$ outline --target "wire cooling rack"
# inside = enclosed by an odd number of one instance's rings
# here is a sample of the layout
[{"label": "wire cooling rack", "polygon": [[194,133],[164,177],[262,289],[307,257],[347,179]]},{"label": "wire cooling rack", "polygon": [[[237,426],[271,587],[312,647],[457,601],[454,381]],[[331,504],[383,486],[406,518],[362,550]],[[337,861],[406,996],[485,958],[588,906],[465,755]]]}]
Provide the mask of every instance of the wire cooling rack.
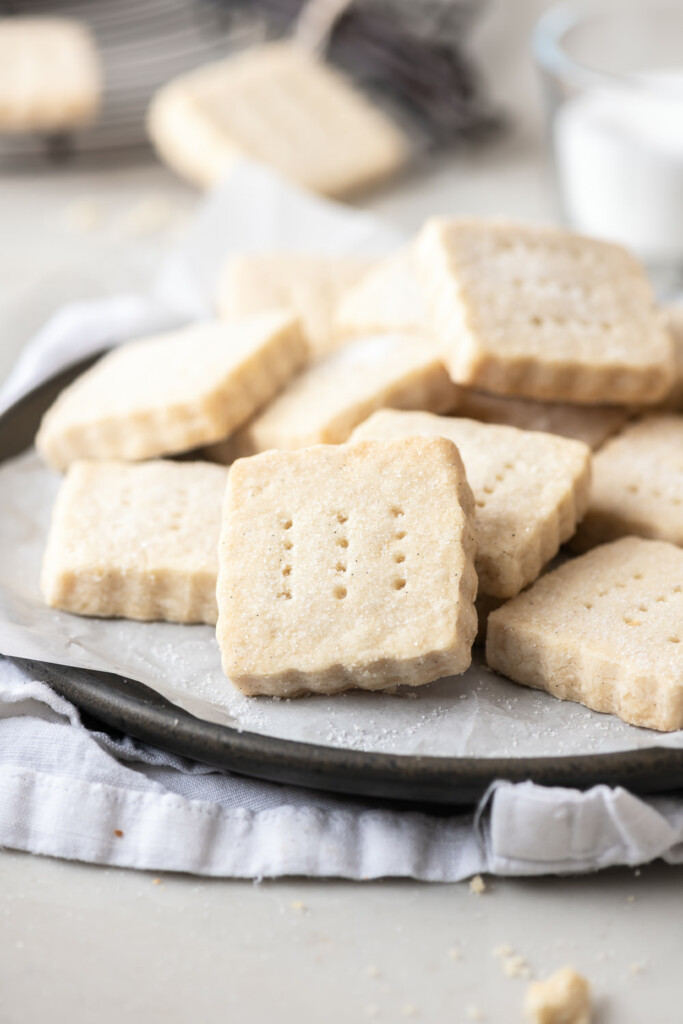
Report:
[{"label": "wire cooling rack", "polygon": [[[43,15],[73,17],[86,22],[95,37],[103,68],[103,99],[96,122],[72,132],[48,135],[37,133],[0,136],[0,168],[30,162],[59,162],[89,156],[111,161],[149,146],[145,128],[146,111],[153,93],[169,79],[267,38],[295,33],[304,0],[62,0],[0,0],[0,15]],[[328,59],[348,74],[393,114],[412,138],[416,153],[448,145],[459,138],[486,130],[497,123],[464,50],[466,29],[483,0],[353,0],[338,5],[341,13],[323,46]]]},{"label": "wire cooling rack", "polygon": [[23,0],[19,3],[0,4],[0,13],[7,15],[43,15],[73,17],[86,22],[95,37],[103,68],[103,95],[100,113],[93,124],[68,134],[48,135],[36,133],[0,136],[0,162],[7,164],[26,161],[63,160],[86,154],[114,158],[123,151],[148,147],[145,125],[147,107],[154,92],[171,78],[206,63],[224,57],[233,50],[258,40],[262,33],[253,19],[228,16],[224,5],[214,0],[86,0],[58,3],[53,0]]}]

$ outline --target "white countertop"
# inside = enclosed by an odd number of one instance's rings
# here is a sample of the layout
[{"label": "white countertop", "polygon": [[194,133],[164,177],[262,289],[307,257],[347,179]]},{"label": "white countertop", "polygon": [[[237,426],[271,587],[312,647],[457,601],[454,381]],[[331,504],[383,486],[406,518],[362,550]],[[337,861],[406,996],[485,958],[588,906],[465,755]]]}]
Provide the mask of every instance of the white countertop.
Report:
[{"label": "white countertop", "polygon": [[[679,963],[683,940],[683,869],[658,865],[579,878],[518,880],[489,879],[484,895],[474,896],[467,886],[387,881],[362,884],[297,880],[256,883],[164,876],[62,862],[5,850],[0,853],[0,1021],[4,1024],[144,1021],[183,1024],[186,1020],[333,1024],[375,1019],[382,1021],[466,1022],[477,1007],[490,1024],[520,1022],[525,979],[505,977],[493,948],[507,943],[525,958],[536,977],[571,963],[590,977],[597,997],[597,1024],[672,1024],[681,1019]],[[0,380],[24,342],[64,300],[146,286],[166,245],[196,204],[196,195],[155,164],[143,163],[114,170],[60,170],[57,174],[0,177]],[[369,198],[364,205],[413,229],[429,213],[466,212],[552,219],[555,213],[543,164],[531,136],[524,131],[475,153],[445,160],[382,194]],[[544,3],[531,0],[524,5],[526,18]]]}]

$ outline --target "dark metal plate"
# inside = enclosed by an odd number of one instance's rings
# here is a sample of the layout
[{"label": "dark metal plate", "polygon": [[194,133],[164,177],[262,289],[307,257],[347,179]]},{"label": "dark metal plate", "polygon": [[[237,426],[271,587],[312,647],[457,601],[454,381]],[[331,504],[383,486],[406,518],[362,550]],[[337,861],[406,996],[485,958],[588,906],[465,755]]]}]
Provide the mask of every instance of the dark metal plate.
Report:
[{"label": "dark metal plate", "polygon": [[[205,722],[178,708],[141,683],[114,675],[45,663],[25,662],[40,677],[98,722],[175,753],[248,776],[350,795],[448,807],[473,805],[495,779],[532,780],[538,784],[586,788],[596,784],[621,785],[637,793],[663,792],[683,787],[683,750],[652,748],[608,754],[509,759],[455,758],[374,754],[271,738]],[[43,413],[61,389],[93,360],[70,369],[30,393],[0,417],[0,462],[18,454],[31,444]]]}]

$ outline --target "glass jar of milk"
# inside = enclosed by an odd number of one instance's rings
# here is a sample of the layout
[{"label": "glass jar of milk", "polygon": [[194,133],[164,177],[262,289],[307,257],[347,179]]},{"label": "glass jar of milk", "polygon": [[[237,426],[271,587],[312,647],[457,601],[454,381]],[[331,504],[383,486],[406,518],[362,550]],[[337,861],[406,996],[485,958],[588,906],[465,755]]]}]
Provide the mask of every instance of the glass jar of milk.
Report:
[{"label": "glass jar of milk", "polygon": [[549,128],[561,204],[566,221],[576,230],[626,245],[654,271],[683,273],[683,0],[641,0],[640,4],[624,0],[569,4],[551,9],[538,21],[533,48],[543,77]]}]

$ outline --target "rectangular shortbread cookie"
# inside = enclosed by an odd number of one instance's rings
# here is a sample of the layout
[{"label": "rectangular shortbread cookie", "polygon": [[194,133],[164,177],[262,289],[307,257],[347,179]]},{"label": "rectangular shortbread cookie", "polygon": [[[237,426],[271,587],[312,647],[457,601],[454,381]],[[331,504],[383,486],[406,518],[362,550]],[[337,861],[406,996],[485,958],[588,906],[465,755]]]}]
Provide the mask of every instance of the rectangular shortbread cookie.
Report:
[{"label": "rectangular shortbread cookie", "polygon": [[341,295],[354,285],[377,262],[368,258],[354,257],[330,257],[292,253],[256,253],[233,257],[226,262],[220,278],[216,300],[218,316],[227,321],[244,316],[260,313],[274,308],[287,309],[300,318],[312,357],[317,358],[333,350],[339,343],[333,323],[335,311]]},{"label": "rectangular shortbread cookie", "polygon": [[476,563],[480,594],[500,598],[511,597],[538,577],[543,567],[573,533],[586,508],[590,482],[590,450],[582,443],[548,434],[520,430],[511,427],[487,424],[461,418],[435,416],[428,413],[381,410],[354,430],[351,440],[382,440],[420,435],[448,437],[458,447],[475,500],[476,514],[475,522],[478,546]]},{"label": "rectangular shortbread cookie", "polygon": [[340,298],[335,315],[335,329],[339,337],[344,338],[377,333],[415,332],[423,335],[430,330],[416,268],[413,247],[408,247],[382,261],[376,268],[370,270]]},{"label": "rectangular shortbread cookie", "polygon": [[622,433],[606,443],[593,459],[594,470],[589,503],[585,518],[573,542],[576,550],[582,551],[599,544],[628,534],[662,540],[683,546],[683,416],[663,413],[647,415],[627,426]]},{"label": "rectangular shortbread cookie", "polygon": [[55,133],[79,128],[93,119],[99,107],[101,92],[101,68],[95,42],[85,23],[73,18],[24,16],[0,17],[0,131],[4,133],[39,132]]},{"label": "rectangular shortbread cookie", "polygon": [[295,452],[271,452],[236,462],[230,471],[219,550],[217,635],[225,673],[242,693],[290,697],[306,692],[333,693],[352,687],[374,690],[401,684],[417,686],[447,675],[462,673],[469,665],[476,630],[474,552],[476,543],[471,525],[472,498],[456,447],[443,438],[415,438],[397,442],[315,447]]},{"label": "rectangular shortbread cookie", "polygon": [[313,365],[297,377],[259,414],[223,444],[215,446],[207,452],[209,457],[225,462],[270,449],[295,449],[321,443],[336,444],[346,441],[354,427],[378,408],[385,406],[445,411],[452,407],[456,390],[429,340],[409,335],[383,335],[359,340]]},{"label": "rectangular shortbread cookie", "polygon": [[583,404],[645,404],[660,401],[673,383],[673,346],[646,275],[634,258],[620,247],[553,228],[492,221],[460,220],[433,220],[425,226],[417,242],[418,263],[434,332],[454,381],[495,393]]},{"label": "rectangular shortbread cookie", "polygon": [[597,449],[611,436],[621,429],[634,414],[634,410],[628,407],[603,405],[583,406],[567,403],[553,403],[495,395],[469,388],[460,388],[453,412],[461,416],[486,422],[513,426],[524,430],[546,432],[584,442],[592,449]]},{"label": "rectangular shortbread cookie", "polygon": [[213,624],[217,619],[216,588],[221,513],[228,470],[206,463],[159,461],[138,464],[110,461],[78,461],[69,468],[56,500],[42,571],[41,586],[46,601],[50,606],[81,615]]},{"label": "rectangular shortbread cookie", "polygon": [[167,84],[155,96],[149,111],[148,130],[160,156],[177,172],[202,188],[216,184],[238,157],[250,157],[271,165],[286,178],[320,193],[335,196],[365,187],[393,173],[406,162],[410,148],[402,132],[339,72],[288,41],[254,47],[226,60],[200,68]]},{"label": "rectangular shortbread cookie", "polygon": [[263,405],[306,360],[306,344],[298,322],[288,314],[270,313],[228,324],[210,323],[127,343],[113,350],[62,392],[44,416],[36,441],[38,450],[48,463],[61,471],[77,458],[114,458],[137,460],[191,449],[224,438]]},{"label": "rectangular shortbread cookie", "polygon": [[597,711],[610,712],[632,724],[666,731],[683,728],[683,551],[667,543],[630,537],[605,545],[567,563],[540,579],[528,590],[489,615],[486,651],[491,668],[522,684],[544,690],[561,699],[575,700]]}]

